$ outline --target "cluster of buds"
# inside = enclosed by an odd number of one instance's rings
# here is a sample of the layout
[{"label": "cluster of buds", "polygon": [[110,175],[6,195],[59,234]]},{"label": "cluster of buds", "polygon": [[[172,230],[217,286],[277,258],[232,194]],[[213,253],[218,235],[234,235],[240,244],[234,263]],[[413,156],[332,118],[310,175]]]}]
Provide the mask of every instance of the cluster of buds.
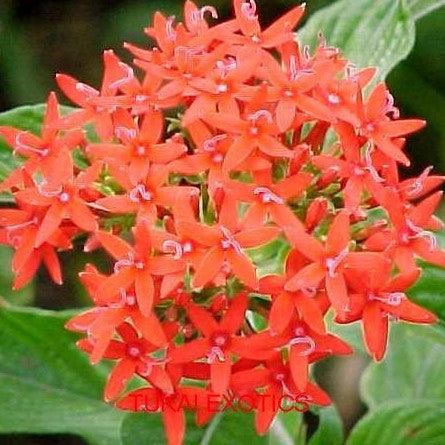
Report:
[{"label": "cluster of buds", "polygon": [[[70,249],[74,238],[84,242],[85,252],[103,247],[114,259],[114,268],[106,274],[90,264],[80,275],[94,306],[69,321],[66,328],[86,335],[78,344],[94,364],[104,359],[116,361],[106,384],[104,399],[126,410],[147,410],[158,397],[178,402],[177,410],[167,403],[162,410],[169,445],[182,444],[185,431],[184,409],[194,409],[199,426],[213,417],[206,401],[208,395],[292,396],[295,401],[318,405],[330,404],[329,396],[310,379],[310,365],[328,356],[353,352],[346,343],[326,330],[325,314],[332,312],[336,323],[361,322],[365,346],[375,361],[384,357],[390,321],[398,320],[420,323],[434,323],[435,315],[409,301],[404,292],[419,278],[418,258],[445,267],[445,256],[431,232],[443,227],[433,214],[440,201],[443,177],[430,175],[430,167],[418,177],[401,180],[397,167],[410,164],[404,152],[405,135],[421,129],[425,123],[417,119],[401,119],[386,85],[374,81],[375,68],[358,69],[321,38],[314,52],[296,42],[294,29],[304,13],[304,5],[297,6],[264,30],[260,27],[254,0],[234,0],[235,18],[212,27],[206,22],[219,16],[212,6],[198,7],[189,0],[185,1],[184,24],[156,12],[153,25],[144,31],[158,45],[149,49],[124,44],[134,57],[133,67],[121,61],[112,51],[104,51],[104,75],[100,91],[65,74],[56,77],[60,89],[79,108],[60,116],[56,95],[50,93],[40,137],[13,127],[0,127],[0,133],[22,163],[0,186],[13,195],[16,207],[0,209],[1,241],[15,249],[12,265],[16,289],[31,280],[42,261],[56,284],[63,280],[57,252]],[[256,429],[260,435],[268,430],[279,407],[261,407],[254,404]],[[140,388],[124,395],[128,381],[137,378]]]}]

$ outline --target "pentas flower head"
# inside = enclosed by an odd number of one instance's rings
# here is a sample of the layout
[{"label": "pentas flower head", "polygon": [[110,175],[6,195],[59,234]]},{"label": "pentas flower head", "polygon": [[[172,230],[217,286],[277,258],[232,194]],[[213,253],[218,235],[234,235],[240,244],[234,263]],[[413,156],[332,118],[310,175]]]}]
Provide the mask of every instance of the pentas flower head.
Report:
[{"label": "pentas flower head", "polygon": [[[290,398],[296,403],[329,405],[329,396],[311,381],[310,367],[327,356],[349,354],[353,350],[340,338],[330,334],[325,315],[333,313],[335,323],[361,323],[366,347],[373,359],[381,361],[386,351],[389,328],[392,322],[434,323],[435,315],[409,301],[407,291],[420,275],[417,259],[445,267],[445,254],[433,234],[443,226],[434,214],[443,194],[436,191],[445,178],[431,174],[431,166],[415,178],[401,178],[397,167],[410,163],[404,150],[405,136],[425,126],[420,119],[402,119],[385,84],[374,82],[375,68],[357,69],[321,38],[313,51],[295,40],[294,29],[304,13],[304,5],[297,6],[266,29],[261,26],[255,0],[234,0],[234,19],[215,25],[219,12],[210,5],[199,7],[189,0],[184,5],[184,22],[157,12],[146,34],[157,42],[151,49],[125,44],[141,74],[110,51],[104,51],[104,74],[100,88],[92,87],[62,73],[56,77],[59,87],[78,108],[61,116],[55,93],[50,93],[40,135],[10,127],[0,127],[0,133],[21,164],[0,186],[0,190],[10,192],[16,206],[0,209],[0,241],[15,250],[12,265],[17,290],[29,281],[43,262],[55,283],[63,283],[57,252],[71,248],[73,241],[84,242],[84,250],[105,249],[112,267],[105,273],[88,264],[79,277],[91,296],[92,307],[72,318],[65,327],[86,336],[77,343],[94,365],[103,359],[115,361],[104,392],[105,400],[129,411],[162,411],[168,444],[179,445],[184,441],[186,409],[195,412],[198,425],[207,423],[222,405],[210,410],[208,397],[249,397],[259,435],[267,432],[279,408],[266,403],[265,396]],[[124,394],[133,378],[139,378],[140,389]]]}]

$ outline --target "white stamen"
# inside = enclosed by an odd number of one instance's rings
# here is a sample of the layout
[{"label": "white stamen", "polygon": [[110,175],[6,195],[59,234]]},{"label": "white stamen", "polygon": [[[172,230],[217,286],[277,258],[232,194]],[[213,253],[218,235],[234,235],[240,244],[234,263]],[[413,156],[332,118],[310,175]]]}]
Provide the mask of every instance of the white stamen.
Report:
[{"label": "white stamen", "polygon": [[123,85],[131,81],[134,77],[134,71],[131,67],[126,64],[122,62],[118,62],[119,66],[125,70],[125,76],[113,82],[108,86],[113,89],[118,88]]},{"label": "white stamen", "polygon": [[336,270],[340,264],[348,254],[350,250],[346,247],[335,257],[326,259],[326,266],[328,270],[328,273],[330,277],[335,277],[336,275]]},{"label": "white stamen", "polygon": [[183,249],[181,245],[181,244],[174,240],[165,240],[162,245],[162,251],[165,253],[173,253],[173,259],[177,260],[181,258],[183,254]]},{"label": "white stamen", "polygon": [[298,72],[296,58],[294,55],[291,55],[289,59],[289,65],[290,77],[291,81],[295,81],[296,80],[298,76]]},{"label": "white stamen", "polygon": [[253,113],[248,116],[248,120],[256,122],[256,121],[262,117],[266,118],[269,124],[273,122],[273,118],[271,112],[267,110],[261,109],[263,110],[259,110],[254,113]]},{"label": "white stamen", "polygon": [[409,236],[410,239],[423,238],[427,239],[429,241],[430,245],[430,251],[436,250],[437,248],[437,240],[435,236],[430,232],[422,229],[414,224],[411,220],[407,219],[406,223],[409,229],[415,233],[415,235]]},{"label": "white stamen", "polygon": [[253,0],[247,0],[249,1],[243,3],[241,6],[241,11],[244,16],[249,20],[255,20],[259,17],[256,14],[257,7],[255,1]]},{"label": "white stamen", "polygon": [[115,136],[120,139],[133,139],[136,137],[137,133],[136,129],[133,129],[121,126],[119,126],[115,128]]},{"label": "white stamen", "polygon": [[130,252],[128,257],[127,258],[123,258],[117,261],[114,265],[114,272],[116,273],[120,271],[123,267],[130,267],[134,265],[134,258],[132,253]]},{"label": "white stamen", "polygon": [[358,69],[356,65],[350,62],[349,62],[346,67],[346,77],[352,80],[358,80]]},{"label": "white stamen", "polygon": [[302,344],[307,346],[307,348],[299,353],[299,355],[303,356],[307,356],[314,352],[316,348],[316,346],[315,342],[310,336],[304,335],[298,335],[297,333],[297,336],[290,340],[289,345],[291,346],[296,345],[300,345]]},{"label": "white stamen", "polygon": [[233,235],[226,227],[222,226],[221,225],[220,229],[224,237],[224,238],[221,242],[223,249],[226,249],[233,248],[237,254],[242,254],[242,250],[240,245],[236,240]]},{"label": "white stamen", "polygon": [[41,195],[46,196],[44,197],[52,198],[57,196],[61,194],[63,189],[61,185],[58,188],[50,190],[45,188],[49,185],[45,179],[41,182],[37,184],[36,185],[37,189]]},{"label": "white stamen", "polygon": [[433,166],[429,166],[423,171],[419,177],[414,180],[408,187],[409,188],[408,195],[410,196],[414,196],[421,192],[423,189],[425,180],[426,180],[429,174],[433,168]]},{"label": "white stamen", "polygon": [[15,140],[15,146],[16,146],[13,151],[14,156],[16,153],[21,151],[34,153],[40,156],[47,156],[49,152],[49,148],[39,148],[33,147],[28,145],[22,141],[22,138],[28,134],[25,132],[20,132],[16,135]]},{"label": "white stamen", "polygon": [[[194,57],[195,56],[199,56],[205,54],[205,48],[202,46],[189,47],[183,46],[179,46],[175,48],[175,56],[179,56],[183,54],[186,58],[186,59],[190,59]],[[191,75],[192,74],[186,73],[187,74]]]},{"label": "white stamen", "polygon": [[220,134],[222,135],[217,135],[211,138],[204,141],[203,147],[204,151],[208,152],[212,152],[215,151],[217,144],[221,141],[226,139],[228,135],[224,134]]},{"label": "white stamen", "polygon": [[272,202],[278,204],[284,204],[284,200],[269,189],[265,187],[258,187],[254,189],[253,194],[257,196],[261,196],[263,203],[268,203]]},{"label": "white stamen", "polygon": [[26,222],[13,225],[6,226],[5,229],[9,231],[16,230],[32,225],[36,225],[38,223],[38,219],[39,218],[35,217],[31,220],[27,221]]},{"label": "white stamen", "polygon": [[370,174],[373,180],[380,183],[385,181],[378,173],[372,162],[371,154],[372,150],[371,146],[369,144],[366,149],[364,154],[366,167],[365,168]]},{"label": "white stamen", "polygon": [[137,94],[135,97],[135,102],[140,103],[142,103],[149,100],[151,98],[147,95],[141,94]]},{"label": "white stamen", "polygon": [[405,294],[401,292],[394,292],[392,293],[388,293],[384,294],[380,297],[370,293],[369,298],[371,300],[376,300],[388,305],[393,306],[399,306],[403,300],[407,299],[406,298]]},{"label": "white stamen", "polygon": [[224,60],[219,60],[216,62],[216,66],[219,71],[220,71],[221,77],[225,78],[229,71],[231,71],[237,68],[237,63],[235,58],[231,57],[228,57]]},{"label": "white stamen", "polygon": [[145,185],[143,184],[138,184],[137,186],[132,189],[129,193],[129,199],[133,202],[137,203],[141,202],[141,197],[143,201],[150,201],[152,198],[152,193],[146,189]]},{"label": "white stamen", "polygon": [[168,18],[166,22],[166,36],[167,40],[172,41],[172,42],[176,40],[177,36],[177,34],[173,27],[173,24],[175,20],[175,16],[174,15],[169,17]]},{"label": "white stamen", "polygon": [[99,91],[98,91],[92,87],[81,82],[77,82],[75,87],[77,91],[79,91],[89,96],[98,96],[100,95]]},{"label": "white stamen", "polygon": [[398,119],[400,116],[400,112],[398,108],[394,106],[394,98],[388,91],[387,94],[387,99],[386,110],[386,114],[392,114],[393,119]]}]

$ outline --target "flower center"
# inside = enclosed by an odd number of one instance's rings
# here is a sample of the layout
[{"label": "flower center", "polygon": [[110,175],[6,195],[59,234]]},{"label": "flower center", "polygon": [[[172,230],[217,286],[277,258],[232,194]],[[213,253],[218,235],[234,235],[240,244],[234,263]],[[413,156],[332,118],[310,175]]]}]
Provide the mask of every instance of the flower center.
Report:
[{"label": "flower center", "polygon": [[127,295],[125,301],[126,305],[132,307],[136,305],[136,299],[135,295],[131,294],[129,295]]},{"label": "flower center", "polygon": [[340,97],[336,94],[332,93],[328,95],[328,102],[333,105],[338,105],[340,102]]},{"label": "flower center", "polygon": [[218,84],[217,87],[217,92],[220,93],[226,93],[228,91],[228,87],[227,84]]},{"label": "flower center", "polygon": [[285,96],[289,98],[293,97],[294,95],[293,91],[288,89],[284,91],[284,96]]},{"label": "flower center", "polygon": [[143,353],[143,351],[140,345],[136,344],[129,344],[127,347],[127,353],[130,357],[135,358],[136,358],[140,357]]},{"label": "flower center", "polygon": [[219,164],[223,161],[224,157],[225,156],[221,153],[215,153],[212,157],[212,161],[217,164]]},{"label": "flower center", "polygon": [[146,153],[146,148],[142,145],[140,145],[135,148],[136,155],[137,154],[139,156],[144,156]]},{"label": "flower center", "polygon": [[135,97],[135,102],[140,103],[142,103],[148,101],[150,99],[148,95],[141,94],[137,94]]},{"label": "flower center", "polygon": [[365,130],[369,133],[370,133],[374,132],[376,128],[374,124],[373,123],[369,123],[365,126]]},{"label": "flower center", "polygon": [[61,203],[65,203],[69,202],[71,198],[69,194],[66,192],[61,192],[59,196],[59,200]]}]

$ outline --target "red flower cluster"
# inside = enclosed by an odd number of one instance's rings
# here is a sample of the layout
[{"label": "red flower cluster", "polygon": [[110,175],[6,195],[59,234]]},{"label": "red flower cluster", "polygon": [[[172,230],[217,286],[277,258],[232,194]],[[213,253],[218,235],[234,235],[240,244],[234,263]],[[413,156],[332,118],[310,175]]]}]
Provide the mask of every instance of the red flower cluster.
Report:
[{"label": "red flower cluster", "polygon": [[[377,361],[384,356],[390,319],[431,324],[436,316],[410,302],[404,293],[419,277],[417,258],[445,267],[445,252],[439,249],[431,232],[443,226],[433,215],[442,193],[431,193],[445,178],[430,175],[430,168],[418,177],[400,181],[397,164],[410,164],[403,150],[404,136],[425,126],[423,120],[402,120],[384,83],[369,87],[376,69],[359,70],[321,39],[314,53],[296,43],[293,30],[305,11],[301,4],[264,30],[260,27],[254,0],[234,0],[235,19],[210,27],[206,19],[218,18],[214,7],[199,7],[186,0],[183,24],[156,12],[153,26],[144,30],[158,45],[148,50],[126,44],[143,76],[138,80],[134,70],[111,51],[104,51],[104,79],[99,90],[66,75],[56,76],[61,90],[80,108],[67,115],[59,115],[55,93],[49,96],[41,137],[12,127],[0,127],[0,133],[24,163],[3,182],[2,189],[13,193],[17,208],[0,209],[1,240],[16,249],[12,265],[18,289],[31,279],[42,261],[57,284],[62,280],[57,251],[71,248],[74,236],[85,240],[85,251],[103,247],[114,259],[114,272],[105,276],[90,264],[81,275],[95,306],[70,320],[66,328],[88,335],[78,343],[95,364],[104,358],[116,361],[105,388],[105,399],[126,410],[145,409],[133,400],[153,400],[161,394],[173,400],[209,394],[292,396],[293,400],[320,405],[329,404],[329,397],[308,378],[310,365],[332,354],[347,354],[352,351],[346,343],[326,331],[325,315],[331,308],[338,323],[362,322],[366,347]],[[163,414],[169,445],[182,443],[185,427],[184,411],[165,407]],[[271,243],[288,249],[285,264],[271,276],[265,273],[262,250],[250,250]],[[277,407],[256,410],[257,432],[266,433],[276,413]],[[144,382],[141,389],[122,397],[122,391],[133,376]],[[213,414],[204,406],[194,406],[198,425],[207,422]],[[267,328],[260,330],[252,319],[267,318]]]}]

